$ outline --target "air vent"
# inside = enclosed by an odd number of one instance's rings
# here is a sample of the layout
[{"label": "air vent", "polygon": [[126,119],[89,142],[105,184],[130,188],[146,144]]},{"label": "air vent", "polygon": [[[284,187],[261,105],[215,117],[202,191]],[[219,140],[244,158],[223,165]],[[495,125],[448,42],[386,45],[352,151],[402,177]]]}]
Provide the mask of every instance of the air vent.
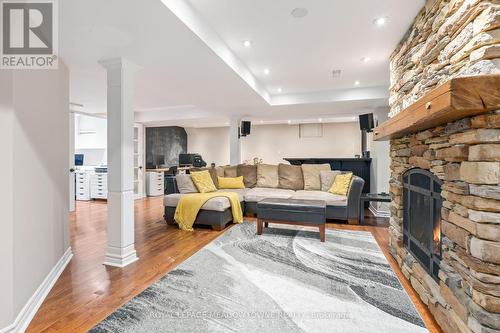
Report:
[{"label": "air vent", "polygon": [[339,78],[341,74],[341,70],[337,70],[339,69],[335,70],[332,70],[332,77],[335,78]]}]

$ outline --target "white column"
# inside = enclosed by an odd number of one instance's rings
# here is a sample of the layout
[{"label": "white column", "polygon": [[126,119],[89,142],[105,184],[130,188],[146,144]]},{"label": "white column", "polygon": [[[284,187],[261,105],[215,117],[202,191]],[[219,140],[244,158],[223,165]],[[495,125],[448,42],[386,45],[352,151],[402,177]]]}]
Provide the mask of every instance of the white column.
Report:
[{"label": "white column", "polygon": [[107,232],[108,242],[104,264],[112,266],[124,267],[138,259],[134,245],[134,219],[133,158],[133,138],[134,122],[133,101],[134,83],[133,76],[138,67],[122,58],[116,58],[103,60],[99,62],[107,71],[107,157],[108,173],[107,177],[108,195],[108,217]]},{"label": "white column", "polygon": [[230,125],[229,135],[230,151],[230,164],[232,165],[236,165],[241,163],[241,145],[240,140],[238,137],[239,130],[240,120],[236,118],[232,119],[231,118]]}]

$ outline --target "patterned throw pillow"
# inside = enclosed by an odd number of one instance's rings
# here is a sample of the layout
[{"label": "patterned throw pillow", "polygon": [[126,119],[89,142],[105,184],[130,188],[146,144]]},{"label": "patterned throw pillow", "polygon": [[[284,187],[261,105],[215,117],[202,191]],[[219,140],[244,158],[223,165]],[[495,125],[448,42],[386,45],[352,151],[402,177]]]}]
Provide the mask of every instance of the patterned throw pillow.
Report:
[{"label": "patterned throw pillow", "polygon": [[200,193],[204,193],[215,192],[217,189],[210,175],[209,171],[205,170],[206,171],[195,172],[191,172],[191,178],[193,182],[197,188]]},{"label": "patterned throw pillow", "polygon": [[241,177],[218,177],[218,182],[220,190],[221,189],[244,189],[245,187],[243,180],[243,176],[239,176]]},{"label": "patterned throw pillow", "polygon": [[340,174],[336,176],[332,185],[328,192],[335,194],[346,196],[349,191],[352,178],[353,175],[352,172],[348,172],[350,173]]}]

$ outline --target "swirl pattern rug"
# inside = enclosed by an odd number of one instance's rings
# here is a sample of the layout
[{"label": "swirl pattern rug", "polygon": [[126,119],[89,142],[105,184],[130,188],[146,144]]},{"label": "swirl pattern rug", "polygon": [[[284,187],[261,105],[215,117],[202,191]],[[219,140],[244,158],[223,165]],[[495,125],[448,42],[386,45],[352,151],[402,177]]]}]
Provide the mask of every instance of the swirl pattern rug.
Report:
[{"label": "swirl pattern rug", "polygon": [[326,243],[320,243],[317,231],[304,227],[269,225],[261,236],[256,236],[256,223],[244,223],[233,227],[123,306],[91,330],[91,332],[328,332],[428,332],[422,320],[371,234],[367,232],[326,229]]}]

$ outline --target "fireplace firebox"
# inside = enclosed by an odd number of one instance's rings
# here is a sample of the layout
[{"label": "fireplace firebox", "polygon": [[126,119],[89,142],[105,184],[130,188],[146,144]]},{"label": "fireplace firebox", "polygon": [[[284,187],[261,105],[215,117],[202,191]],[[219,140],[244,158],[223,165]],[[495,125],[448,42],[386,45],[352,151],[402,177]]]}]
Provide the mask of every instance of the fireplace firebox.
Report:
[{"label": "fireplace firebox", "polygon": [[430,172],[423,169],[416,168],[409,170],[403,174],[403,242],[405,246],[421,264],[434,279],[438,280],[439,265],[441,258],[441,207],[442,203],[441,190],[442,181]]}]

